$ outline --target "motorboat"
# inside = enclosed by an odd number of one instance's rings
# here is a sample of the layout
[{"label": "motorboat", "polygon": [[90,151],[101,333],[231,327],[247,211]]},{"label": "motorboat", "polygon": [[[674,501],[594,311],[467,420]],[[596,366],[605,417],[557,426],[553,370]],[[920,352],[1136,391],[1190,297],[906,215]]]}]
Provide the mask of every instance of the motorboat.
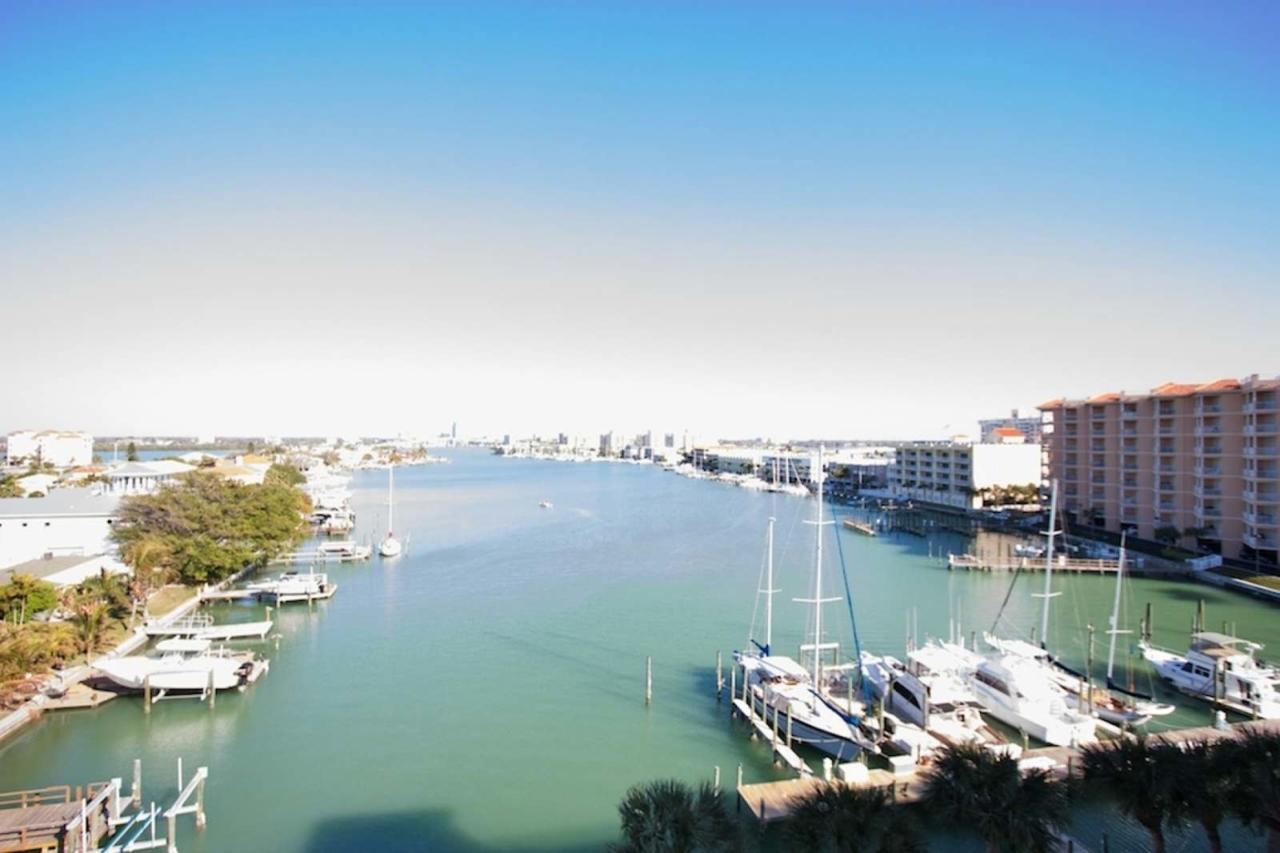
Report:
[{"label": "motorboat", "polygon": [[995,658],[982,658],[967,676],[967,684],[990,715],[1040,741],[1055,746],[1081,746],[1096,741],[1096,717],[1068,707],[1064,691],[1046,675],[1044,669],[1038,662],[1007,653]]},{"label": "motorboat", "polygon": [[350,539],[322,541],[317,546],[316,558],[325,561],[337,560],[342,561],[365,560],[371,555],[371,546],[364,544],[360,544]]},{"label": "motorboat", "polygon": [[336,591],[337,585],[330,582],[326,574],[312,570],[305,573],[294,570],[287,571],[275,578],[247,585],[246,590],[259,598],[275,600],[278,604],[292,601],[323,598],[328,598]]},{"label": "motorboat", "polygon": [[876,656],[864,651],[862,658],[864,676],[874,696],[882,702],[890,713],[907,722],[920,727],[936,740],[950,746],[966,743],[984,745],[1001,743],[1005,739],[983,720],[980,701],[963,679],[954,673],[965,664],[942,646],[930,642],[909,652],[906,664],[891,656]]},{"label": "motorboat", "polygon": [[246,652],[230,653],[223,650],[214,650],[207,639],[173,638],[158,642],[152,654],[100,659],[94,662],[93,667],[112,682],[127,689],[187,692],[205,692],[211,687],[217,691],[241,686],[256,677],[255,656]]},{"label": "motorboat", "polygon": [[1262,719],[1280,719],[1280,668],[1257,660],[1256,653],[1262,650],[1262,644],[1221,633],[1201,631],[1193,634],[1189,650],[1181,655],[1152,646],[1145,640],[1139,644],[1144,658],[1155,667],[1160,676],[1185,693],[1214,702],[1242,714]]}]

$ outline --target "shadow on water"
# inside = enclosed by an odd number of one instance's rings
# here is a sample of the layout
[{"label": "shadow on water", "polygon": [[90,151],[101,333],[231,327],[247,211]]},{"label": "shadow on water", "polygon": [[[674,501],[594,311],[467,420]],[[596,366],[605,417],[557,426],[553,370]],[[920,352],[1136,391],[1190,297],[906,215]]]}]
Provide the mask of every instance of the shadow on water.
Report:
[{"label": "shadow on water", "polygon": [[356,850],[377,850],[389,853],[409,853],[413,851],[431,851],[435,853],[496,853],[502,851],[537,853],[544,851],[565,851],[571,853],[590,851],[598,853],[602,845],[566,846],[562,844],[548,846],[526,845],[500,847],[482,843],[468,837],[456,825],[451,813],[444,810],[418,810],[328,817],[315,826],[302,848],[306,853],[344,853]]}]

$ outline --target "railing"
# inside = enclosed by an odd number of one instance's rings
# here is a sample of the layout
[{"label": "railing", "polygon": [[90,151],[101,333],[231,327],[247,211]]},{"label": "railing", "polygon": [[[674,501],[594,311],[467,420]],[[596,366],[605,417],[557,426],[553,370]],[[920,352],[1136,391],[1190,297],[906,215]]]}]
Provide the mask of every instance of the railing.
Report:
[{"label": "railing", "polygon": [[0,793],[0,809],[27,808],[36,806],[68,803],[72,801],[72,789],[67,784],[42,788],[22,790]]}]

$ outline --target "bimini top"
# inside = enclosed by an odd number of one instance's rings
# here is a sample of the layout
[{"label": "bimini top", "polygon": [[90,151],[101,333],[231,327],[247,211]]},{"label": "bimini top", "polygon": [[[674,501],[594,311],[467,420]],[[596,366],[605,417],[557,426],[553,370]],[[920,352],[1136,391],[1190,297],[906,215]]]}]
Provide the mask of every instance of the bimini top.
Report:
[{"label": "bimini top", "polygon": [[1199,632],[1192,635],[1193,647],[1200,651],[1208,651],[1210,647],[1218,647],[1239,652],[1235,647],[1239,646],[1251,651],[1261,650],[1263,645],[1252,641],[1217,632]]}]

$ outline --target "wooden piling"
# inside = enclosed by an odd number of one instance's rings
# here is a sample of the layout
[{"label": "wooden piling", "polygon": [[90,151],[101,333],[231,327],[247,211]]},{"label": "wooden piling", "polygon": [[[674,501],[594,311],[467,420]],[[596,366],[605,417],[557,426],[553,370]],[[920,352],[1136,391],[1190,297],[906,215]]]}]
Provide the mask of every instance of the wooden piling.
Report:
[{"label": "wooden piling", "polygon": [[719,791],[721,784],[721,773],[720,766],[716,765],[714,768],[714,776],[713,783],[715,788]]},{"label": "wooden piling", "polygon": [[204,794],[205,776],[201,775],[197,783],[196,794],[195,823],[197,830],[203,829],[206,824],[206,816],[204,808]]},{"label": "wooden piling", "polygon": [[141,771],[141,760],[136,758],[133,760],[133,772],[131,790],[131,799],[136,806],[141,810],[142,798]]},{"label": "wooden piling", "polygon": [[652,701],[652,660],[651,656],[646,656],[646,671],[645,694],[645,702],[646,706],[651,705]]},{"label": "wooden piling", "polygon": [[789,749],[792,748],[793,735],[792,732],[792,723],[793,717],[789,713],[786,728],[786,744]]},{"label": "wooden piling", "polygon": [[[737,676],[737,667],[736,665],[730,668],[730,689],[731,699],[736,698],[737,694],[736,678]],[[730,705],[731,716],[735,714],[732,703]]]},{"label": "wooden piling", "polygon": [[211,711],[215,706],[215,699],[216,693],[214,671],[211,669],[208,676],[208,704]]},{"label": "wooden piling", "polygon": [[721,698],[724,686],[724,681],[722,665],[722,652],[717,649],[716,656],[716,695],[718,702]]},{"label": "wooden piling", "polygon": [[151,677],[148,675],[144,677],[144,713],[151,713],[152,698]]}]

